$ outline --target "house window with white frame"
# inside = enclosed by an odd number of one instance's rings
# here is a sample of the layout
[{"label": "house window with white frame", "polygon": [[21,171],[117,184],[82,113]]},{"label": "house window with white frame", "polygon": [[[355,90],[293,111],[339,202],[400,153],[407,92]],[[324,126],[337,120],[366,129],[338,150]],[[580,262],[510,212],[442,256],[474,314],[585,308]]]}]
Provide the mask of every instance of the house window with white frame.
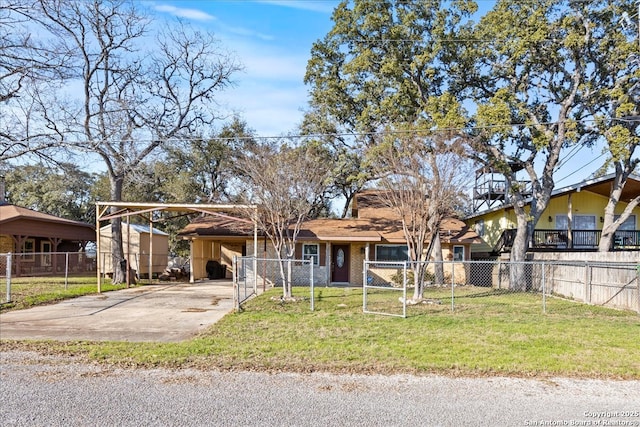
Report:
[{"label": "house window with white frame", "polygon": [[375,250],[375,261],[398,261],[403,262],[409,260],[408,249],[407,245],[376,245]]},{"label": "house window with white frame", "polygon": [[312,260],[313,265],[319,265],[319,244],[303,244],[303,251],[302,255],[304,260]]},{"label": "house window with white frame", "polygon": [[453,260],[456,261],[464,261],[465,259],[465,250],[464,246],[454,245],[453,248]]}]

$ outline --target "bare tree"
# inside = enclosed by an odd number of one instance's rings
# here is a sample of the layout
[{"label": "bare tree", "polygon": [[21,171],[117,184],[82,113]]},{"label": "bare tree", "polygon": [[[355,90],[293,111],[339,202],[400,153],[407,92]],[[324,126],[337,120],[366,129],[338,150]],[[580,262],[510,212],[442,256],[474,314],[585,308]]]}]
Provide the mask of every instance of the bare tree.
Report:
[{"label": "bare tree", "polygon": [[314,144],[309,144],[297,147],[277,142],[267,142],[253,147],[238,159],[237,167],[242,170],[244,182],[246,186],[243,196],[250,204],[257,204],[259,208],[253,218],[259,228],[271,242],[280,263],[280,270],[283,283],[283,296],[286,300],[292,297],[291,282],[291,262],[295,253],[295,246],[299,232],[303,223],[323,200],[323,195],[328,184],[331,165],[318,160],[323,158]]},{"label": "bare tree", "polygon": [[52,161],[53,157],[48,155],[54,149],[59,148],[59,142],[50,137],[51,131],[33,124],[40,112],[37,99],[68,77],[68,62],[71,55],[66,47],[58,43],[46,43],[31,32],[34,30],[29,14],[31,9],[30,2],[23,0],[7,0],[0,3],[0,160],[5,161],[28,155],[32,155],[46,161]]},{"label": "bare tree", "polygon": [[[231,75],[241,68],[230,54],[224,51],[211,34],[191,30],[181,23],[158,33],[154,41],[149,37],[152,21],[138,8],[138,4],[125,0],[87,2],[78,0],[39,0],[29,16],[55,40],[74,53],[73,79],[64,89],[75,89],[69,97],[60,92],[51,97],[40,99],[43,125],[55,133],[58,142],[73,150],[96,155],[103,161],[109,178],[111,201],[121,201],[124,182],[146,157],[173,138],[188,138],[217,120],[215,94],[231,84]],[[113,220],[113,265],[120,265],[123,254],[120,220]],[[114,272],[114,281],[124,280],[124,270]]]},{"label": "bare tree", "polygon": [[[462,144],[443,133],[436,136],[422,136],[413,132],[408,134],[391,134],[380,144],[369,151],[369,157],[381,176],[378,183],[383,190],[378,196],[383,204],[392,209],[401,221],[404,235],[406,240],[414,278],[414,292],[412,301],[416,302],[422,299],[424,277],[427,264],[433,253],[436,261],[442,261],[442,255],[438,228],[445,217],[452,215],[459,204],[470,181],[470,163],[463,155]],[[436,265],[436,279],[443,279],[442,263]],[[432,250],[424,250],[427,243]]]}]

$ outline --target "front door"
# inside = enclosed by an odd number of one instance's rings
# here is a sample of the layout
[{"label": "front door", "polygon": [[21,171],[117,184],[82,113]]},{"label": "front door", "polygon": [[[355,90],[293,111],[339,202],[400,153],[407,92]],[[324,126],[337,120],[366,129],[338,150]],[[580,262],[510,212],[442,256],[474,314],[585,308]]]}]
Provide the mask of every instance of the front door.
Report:
[{"label": "front door", "polygon": [[350,245],[332,245],[332,273],[331,282],[340,282],[344,283],[349,282],[350,249]]}]

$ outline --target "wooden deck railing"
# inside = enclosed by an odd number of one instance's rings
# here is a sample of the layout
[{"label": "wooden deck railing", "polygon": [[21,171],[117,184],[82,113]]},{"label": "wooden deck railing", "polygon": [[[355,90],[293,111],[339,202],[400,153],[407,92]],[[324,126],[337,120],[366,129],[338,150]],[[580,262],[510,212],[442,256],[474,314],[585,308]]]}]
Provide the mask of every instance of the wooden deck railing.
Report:
[{"label": "wooden deck railing", "polygon": [[[589,251],[598,249],[601,236],[601,230],[572,230],[569,233],[567,230],[545,229],[535,229],[532,241],[530,245],[530,250],[537,251]],[[614,233],[614,238],[612,244],[612,250],[640,250],[640,230],[620,230]],[[504,231],[494,249],[494,252],[508,252],[511,248],[516,233],[516,229],[509,229]]]}]

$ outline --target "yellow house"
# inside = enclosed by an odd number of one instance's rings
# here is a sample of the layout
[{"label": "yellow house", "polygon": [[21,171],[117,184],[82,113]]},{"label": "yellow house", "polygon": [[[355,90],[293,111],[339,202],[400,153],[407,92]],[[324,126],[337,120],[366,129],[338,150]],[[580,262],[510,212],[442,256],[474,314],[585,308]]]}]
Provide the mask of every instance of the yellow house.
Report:
[{"label": "yellow house", "polygon": [[[614,176],[608,175],[600,178],[589,180],[554,191],[548,204],[535,227],[533,238],[529,248],[533,251],[592,251],[597,250],[604,220],[604,211],[609,199],[609,195]],[[484,211],[472,214],[465,219],[467,224],[474,228],[485,244],[472,248],[472,257],[479,258],[509,251],[517,223],[513,206],[509,204],[501,204]],[[613,250],[640,250],[640,232],[638,222],[640,215],[640,207],[636,206],[629,217],[619,228],[615,234],[613,246]],[[640,176],[631,176],[628,180],[615,211],[616,216],[621,214],[629,202],[640,194]]]}]

